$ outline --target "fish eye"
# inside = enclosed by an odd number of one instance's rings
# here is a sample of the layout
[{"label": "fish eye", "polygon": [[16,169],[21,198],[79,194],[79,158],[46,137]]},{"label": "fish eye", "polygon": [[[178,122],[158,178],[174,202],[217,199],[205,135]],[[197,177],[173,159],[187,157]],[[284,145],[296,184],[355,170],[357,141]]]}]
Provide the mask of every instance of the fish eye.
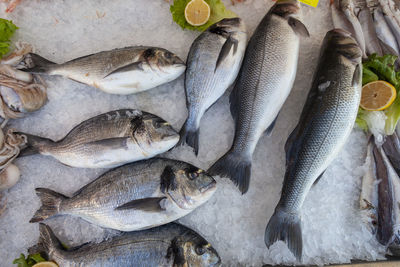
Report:
[{"label": "fish eye", "polygon": [[196,172],[188,172],[187,175],[189,179],[193,180],[197,178],[198,178],[199,174]]},{"label": "fish eye", "polygon": [[168,52],[167,52],[163,55],[165,55],[165,58],[170,59],[172,58],[172,53]]},{"label": "fish eye", "polygon": [[205,248],[201,246],[197,246],[195,249],[196,254],[201,255],[203,255],[206,251],[206,249]]}]

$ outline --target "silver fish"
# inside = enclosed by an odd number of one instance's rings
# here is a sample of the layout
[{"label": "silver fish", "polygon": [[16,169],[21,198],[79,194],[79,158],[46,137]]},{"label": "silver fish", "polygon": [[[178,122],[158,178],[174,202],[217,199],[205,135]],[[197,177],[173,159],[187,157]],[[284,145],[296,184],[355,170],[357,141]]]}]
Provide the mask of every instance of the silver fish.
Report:
[{"label": "silver fish", "polygon": [[62,64],[57,64],[41,57],[33,53],[25,60],[35,67],[26,70],[27,72],[51,75],[60,75],[71,79],[97,88],[107,93],[114,94],[131,94],[147,90],[171,81],[179,77],[185,70],[185,64],[179,57],[165,49],[153,47],[135,46],[96,53],[75,59]]},{"label": "silver fish", "polygon": [[336,29],[328,32],[324,39],[319,62],[312,86],[298,124],[289,137],[285,145],[286,155],[286,170],[281,197],[273,215],[270,219],[265,232],[265,242],[268,248],[278,240],[284,240],[297,259],[301,261],[302,255],[302,239],[300,211],[304,201],[311,187],[322,175],[341,149],[351,132],[357,115],[361,94],[361,82],[362,72],[361,61],[362,53],[356,41],[345,30]]},{"label": "silver fish", "polygon": [[333,22],[334,28],[337,28],[345,30],[349,32],[355,37],[356,35],[354,29],[352,25],[347,18],[343,11],[338,8],[339,4],[338,5],[338,0],[330,0],[331,13]]},{"label": "silver fish", "polygon": [[221,262],[220,258],[216,250],[212,247],[210,243],[194,231],[182,225],[171,223],[164,226],[142,231],[126,233],[98,243],[90,243],[67,250],[63,248],[62,244],[52,231],[50,227],[44,224],[40,224],[39,228],[40,232],[39,240],[37,245],[29,249],[30,253],[43,252],[48,260],[55,261],[59,266],[66,267],[96,267],[100,266],[107,267],[136,266],[154,266],[175,267],[184,266],[213,267],[220,266]]},{"label": "silver fish", "polygon": [[185,83],[188,110],[189,112],[188,117],[180,133],[181,137],[180,143],[186,143],[194,149],[197,156],[198,153],[198,145],[200,121],[207,109],[219,99],[236,78],[240,68],[244,54],[247,40],[247,36],[244,22],[239,18],[228,18],[220,21],[210,27],[197,38],[192,45],[188,56]]},{"label": "silver fish", "polygon": [[300,20],[300,5],[298,1],[290,0],[288,1],[278,1],[261,21],[250,40],[245,54],[244,61],[239,74],[238,80],[231,95],[231,112],[236,123],[235,136],[231,149],[210,168],[209,173],[216,175],[227,176],[237,185],[242,193],[247,192],[250,180],[252,155],[259,139],[264,131],[271,132],[279,112],[291,90],[296,74],[299,50],[299,35],[309,36],[307,29]]},{"label": "silver fish", "polygon": [[184,162],[166,159],[157,158],[133,163],[111,170],[102,175],[76,192],[72,197],[67,197],[51,190],[37,187],[36,191],[41,200],[43,205],[35,214],[30,222],[38,222],[56,215],[70,215],[79,217],[87,221],[105,228],[109,228],[124,231],[130,231],[146,229],[174,221],[188,214],[196,208],[204,203],[212,196],[216,189],[216,183],[214,179],[202,170]]},{"label": "silver fish", "polygon": [[379,8],[374,8],[373,14],[375,30],[376,30],[377,36],[382,42],[389,46],[394,50],[397,55],[399,55],[399,47],[398,47],[396,39],[393,34],[391,29],[390,28],[387,24],[382,12],[383,11]]},{"label": "silver fish", "polygon": [[27,137],[28,146],[21,152],[20,156],[25,156],[39,153],[40,154],[53,157],[62,163],[72,167],[91,168],[111,168],[135,161],[150,158],[156,155],[167,151],[173,147],[179,140],[179,135],[167,122],[155,115],[137,110],[131,109],[122,109],[105,113],[84,121],[71,130],[62,140],[56,142],[49,139],[31,135],[24,133],[17,133]]},{"label": "silver fish", "polygon": [[379,55],[379,56],[383,56],[383,54],[381,46],[375,30],[374,24],[371,12],[369,8],[365,5],[365,6],[361,8],[359,13],[358,14],[358,18],[362,27],[363,33],[364,39],[365,37],[366,52],[368,56],[373,54],[375,53]]},{"label": "silver fish", "polygon": [[353,0],[339,0],[340,9],[341,9],[347,18],[354,28],[355,36],[353,36],[357,41],[361,49],[364,56],[365,58],[366,56],[366,47],[365,40],[362,28],[360,23],[355,13],[355,8],[356,8],[354,3]]},{"label": "silver fish", "polygon": [[391,1],[389,0],[379,0],[380,4],[382,8],[383,14],[386,21],[393,34],[393,35],[396,39],[398,47],[400,48],[400,18],[397,16],[400,16],[400,11],[395,10],[394,11],[392,6],[390,5]]}]

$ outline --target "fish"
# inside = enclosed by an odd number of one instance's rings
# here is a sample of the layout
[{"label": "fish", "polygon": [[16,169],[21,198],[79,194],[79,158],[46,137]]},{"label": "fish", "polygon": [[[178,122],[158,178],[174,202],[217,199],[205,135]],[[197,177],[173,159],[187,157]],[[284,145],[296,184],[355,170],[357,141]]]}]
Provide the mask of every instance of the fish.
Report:
[{"label": "fish", "polygon": [[[389,6],[390,1],[384,1],[380,0],[379,2],[382,9],[383,14],[384,18],[392,32],[397,42],[398,47],[400,48],[400,18],[396,18],[399,17],[395,15],[395,9],[394,11],[390,5]],[[400,15],[400,11],[396,11],[399,13]]]},{"label": "fish", "polygon": [[338,8],[339,4],[338,5],[338,0],[330,0],[331,14],[334,27],[335,28],[339,28],[347,31],[351,33],[353,37],[354,35],[355,37],[355,32],[353,27],[343,12],[343,11]]},{"label": "fish", "polygon": [[39,222],[57,215],[66,215],[78,217],[101,227],[123,231],[131,231],[142,230],[172,222],[186,215],[207,201],[212,196],[216,189],[216,181],[204,171],[190,164],[174,160],[159,158],[154,158],[149,160],[132,163],[110,170],[82,188],[69,197],[45,188],[37,188],[36,192],[43,204],[30,221],[32,223]]},{"label": "fish", "polygon": [[400,141],[398,137],[396,130],[393,134],[385,137],[385,141],[382,146],[386,155],[389,159],[393,167],[398,175],[400,176]]},{"label": "fish", "polygon": [[377,37],[385,44],[390,47],[395,51],[396,55],[399,55],[399,47],[390,27],[388,26],[384,17],[381,9],[377,8],[375,8],[373,12],[373,16],[375,29],[377,34]]},{"label": "fish", "polygon": [[374,147],[376,146],[372,138],[370,138],[367,148],[366,164],[367,168],[366,172],[362,178],[362,181],[360,197],[360,208],[366,216],[366,223],[370,229],[372,233],[376,233],[377,222],[378,218],[378,190],[377,186],[379,183],[376,173],[376,165],[373,153]]},{"label": "fish", "polygon": [[57,64],[46,59],[32,52],[25,60],[28,66],[34,66],[24,71],[37,74],[52,75],[60,75],[68,78],[97,88],[107,93],[124,95],[138,93],[158,86],[176,79],[184,72],[186,67],[184,63],[178,56],[167,50],[162,48],[141,46],[134,46],[130,47],[122,48],[97,53],[81,57],[61,64]]},{"label": "fish", "polygon": [[40,252],[49,260],[56,262],[58,266],[67,267],[94,267],[101,266],[105,267],[120,266],[164,266],[177,267],[182,266],[216,267],[221,265],[221,260],[217,252],[209,242],[196,232],[180,224],[172,223],[148,230],[124,233],[98,243],[87,243],[77,247],[65,249],[60,241],[49,226],[42,223],[39,226],[40,234],[38,244],[29,249],[29,253],[36,253]]},{"label": "fish", "polygon": [[366,42],[364,36],[362,27],[355,13],[355,9],[356,7],[353,1],[354,0],[339,0],[339,4],[340,8],[347,18],[348,20],[352,25],[354,30],[355,36],[353,36],[357,41],[363,53],[363,56],[366,57]]},{"label": "fish", "polygon": [[376,54],[380,56],[383,56],[383,52],[378,38],[376,33],[372,16],[370,9],[366,6],[365,6],[360,9],[360,11],[358,14],[358,18],[363,30],[363,35],[365,39],[366,50],[366,54],[369,55]]},{"label": "fish", "polygon": [[299,36],[309,36],[307,28],[301,21],[301,9],[298,1],[291,0],[287,1],[278,1],[264,17],[256,29],[248,44],[238,79],[230,96],[231,113],[235,123],[235,135],[231,149],[208,170],[210,174],[230,178],[243,194],[248,191],[250,181],[252,156],[257,143],[263,132],[270,134],[273,128],[279,112],[291,90],[296,74],[299,50]]},{"label": "fish", "polygon": [[265,243],[268,248],[278,240],[285,242],[290,250],[299,261],[301,261],[303,248],[300,212],[304,201],[313,184],[317,182],[323,175],[325,171],[344,145],[353,128],[358,111],[361,96],[362,72],[362,52],[356,40],[347,32],[341,29],[335,29],[327,32],[322,45],[318,65],[309,94],[298,123],[285,144],[286,158],[286,169],[281,196],[273,214],[268,223],[265,233]]},{"label": "fish", "polygon": [[191,47],[188,55],[185,79],[185,84],[188,112],[188,117],[184,124],[180,133],[180,144],[186,143],[194,149],[197,156],[199,147],[199,130],[201,118],[209,107],[215,103],[224,93],[229,86],[234,83],[239,71],[245,51],[247,40],[247,35],[244,23],[241,18],[228,18],[220,21],[211,26],[194,41]]},{"label": "fish", "polygon": [[159,117],[149,113],[134,109],[121,109],[104,113],[84,121],[75,127],[62,139],[57,141],[25,133],[19,132],[16,135],[23,136],[27,139],[27,144],[21,152],[20,156],[27,156],[37,154],[51,156],[67,166],[82,168],[113,168],[131,162],[149,158],[161,153],[165,152],[175,146],[179,139],[178,133],[172,128],[170,124]]}]

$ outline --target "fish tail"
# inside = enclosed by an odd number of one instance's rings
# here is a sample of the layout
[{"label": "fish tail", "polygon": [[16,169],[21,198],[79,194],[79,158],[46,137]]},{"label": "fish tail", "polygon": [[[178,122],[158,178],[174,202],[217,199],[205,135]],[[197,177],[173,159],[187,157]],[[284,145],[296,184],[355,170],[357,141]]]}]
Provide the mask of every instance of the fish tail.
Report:
[{"label": "fish tail", "polygon": [[222,177],[229,177],[235,185],[237,185],[240,191],[244,194],[248,191],[250,181],[251,171],[251,158],[243,157],[242,155],[235,152],[232,149],[229,151],[215,163],[212,165],[208,171],[211,175],[219,175]]},{"label": "fish tail", "polygon": [[20,157],[28,156],[40,153],[46,150],[47,147],[54,143],[52,140],[45,138],[33,135],[22,133],[16,133],[19,135],[25,136],[27,139],[27,143],[20,153],[19,156]]},{"label": "fish tail", "polygon": [[39,230],[40,234],[38,244],[28,249],[28,252],[31,254],[41,253],[45,253],[47,258],[51,258],[48,256],[55,250],[61,250],[64,248],[59,240],[55,235],[50,227],[40,222],[39,226]]},{"label": "fish tail", "polygon": [[180,135],[180,139],[178,143],[178,145],[182,145],[185,143],[194,149],[195,154],[196,156],[198,155],[199,147],[199,129],[194,127],[191,127],[187,119],[186,121],[179,133]]},{"label": "fish tail", "polygon": [[30,53],[30,58],[33,64],[33,66],[34,67],[23,70],[31,73],[47,73],[57,64],[42,57],[34,53]]},{"label": "fish tail", "polygon": [[67,197],[61,194],[46,188],[35,188],[37,196],[41,199],[42,205],[29,222],[32,223],[43,221],[43,220],[56,215],[58,214],[60,210],[60,206],[63,200],[67,199]]},{"label": "fish tail", "polygon": [[291,213],[283,210],[275,210],[274,214],[272,215],[266,228],[264,239],[265,243],[268,248],[277,241],[280,240],[286,243],[289,249],[294,255],[298,261],[301,261],[302,255],[302,240],[301,223],[299,214],[295,213]]}]

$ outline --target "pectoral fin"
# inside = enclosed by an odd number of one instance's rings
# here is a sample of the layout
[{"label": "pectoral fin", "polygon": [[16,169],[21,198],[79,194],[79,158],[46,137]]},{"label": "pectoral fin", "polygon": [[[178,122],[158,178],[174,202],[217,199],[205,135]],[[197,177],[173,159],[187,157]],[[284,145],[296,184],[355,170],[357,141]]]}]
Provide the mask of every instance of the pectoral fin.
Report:
[{"label": "pectoral fin", "polygon": [[115,138],[112,138],[104,139],[88,143],[87,142],[87,146],[93,146],[104,147],[108,149],[118,149],[127,147],[127,140],[130,138],[126,137],[119,137]]},{"label": "pectoral fin", "polygon": [[267,136],[271,136],[273,128],[274,128],[279,115],[279,112],[278,114],[275,118],[273,122],[269,125],[265,132],[265,133]]},{"label": "pectoral fin", "polygon": [[305,37],[309,37],[310,35],[305,25],[299,20],[293,17],[289,17],[288,20],[288,24],[292,27],[293,31],[297,34]]},{"label": "pectoral fin", "polygon": [[132,209],[139,210],[147,212],[158,212],[164,210],[164,209],[160,204],[161,200],[167,199],[164,197],[154,197],[156,198],[151,198],[137,199],[126,203],[114,209],[117,210],[125,210]]},{"label": "pectoral fin", "polygon": [[228,56],[232,48],[233,50],[233,55],[235,55],[237,51],[238,43],[238,41],[231,36],[229,36],[222,47],[216,63],[216,66],[214,72],[215,72],[220,65],[223,60]]},{"label": "pectoral fin", "polygon": [[354,72],[353,76],[352,85],[354,87],[360,86],[362,82],[362,69],[361,64],[357,64],[357,65]]},{"label": "pectoral fin", "polygon": [[126,72],[138,70],[139,71],[143,71],[143,69],[142,62],[136,62],[131,64],[130,64],[116,69],[109,73],[103,78],[105,78],[113,74]]}]

